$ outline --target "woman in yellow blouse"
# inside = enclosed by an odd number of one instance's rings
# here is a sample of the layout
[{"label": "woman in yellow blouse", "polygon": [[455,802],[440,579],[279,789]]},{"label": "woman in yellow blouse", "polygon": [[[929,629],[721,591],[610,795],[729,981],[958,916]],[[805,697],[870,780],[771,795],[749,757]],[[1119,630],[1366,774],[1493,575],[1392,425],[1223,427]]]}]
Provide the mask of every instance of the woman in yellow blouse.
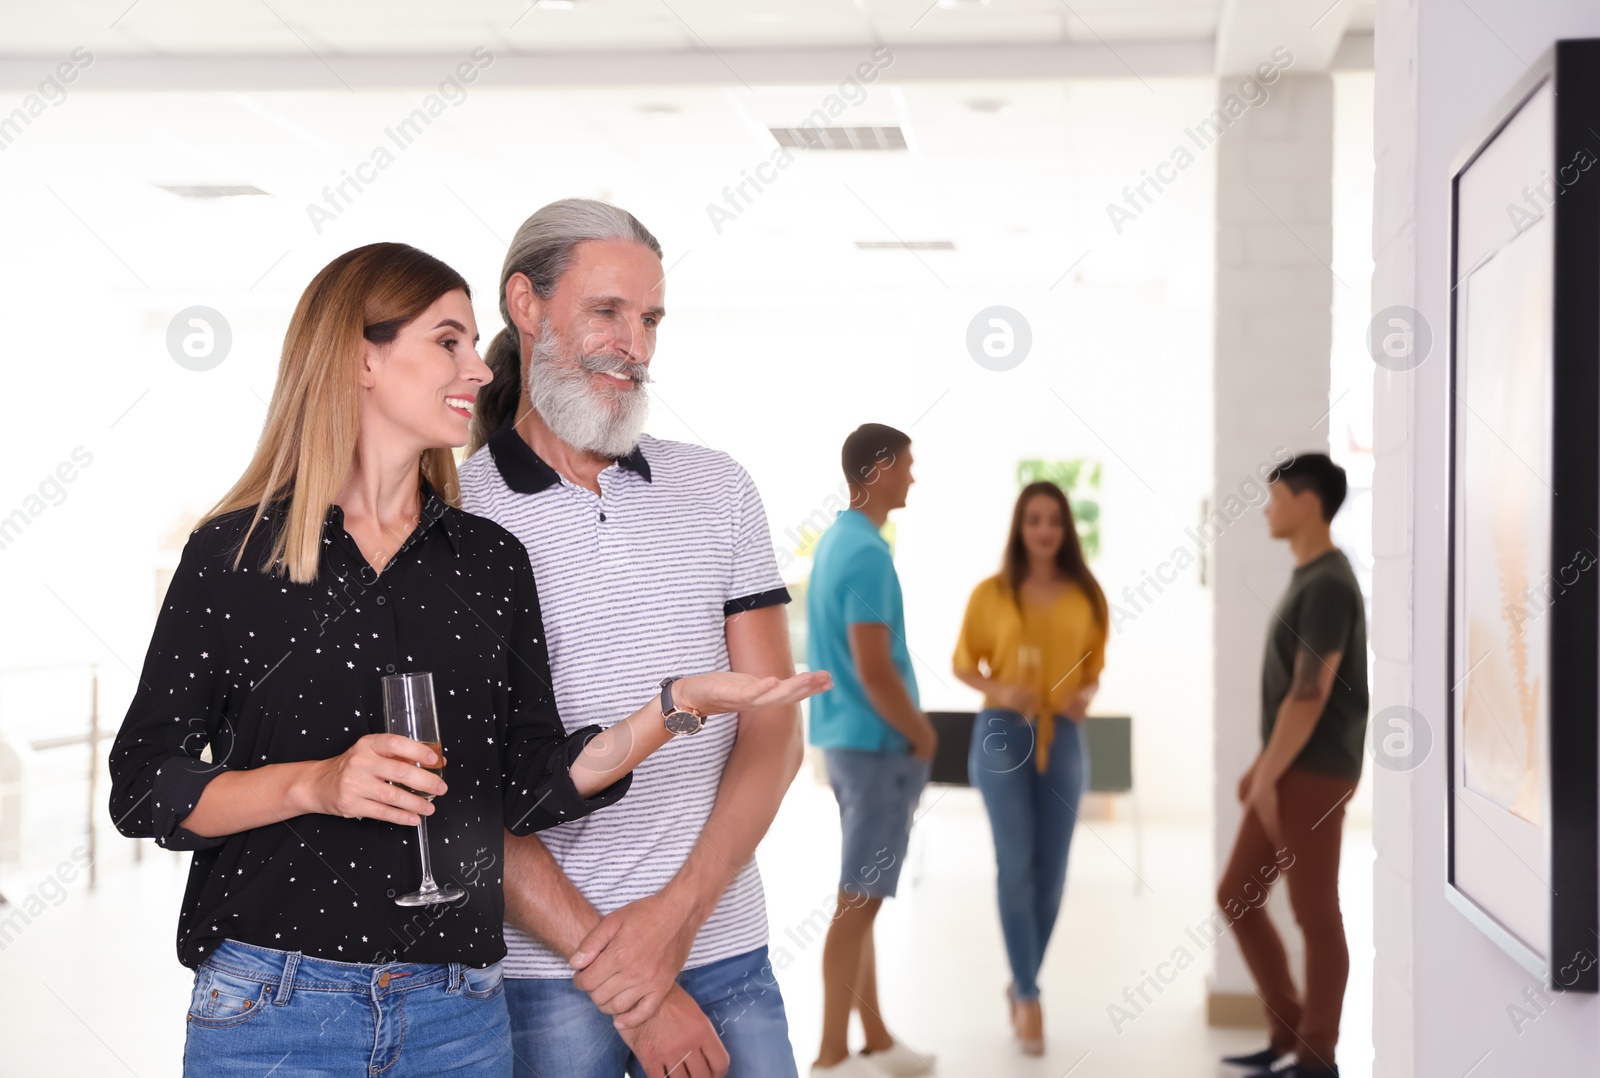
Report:
[{"label": "woman in yellow blouse", "polygon": [[975,725],[969,758],[970,780],[980,791],[989,814],[997,856],[999,910],[1013,981],[1008,993],[1014,1029],[1026,1054],[1043,1054],[1043,1026],[1037,978],[1063,895],[1068,849],[1079,803],[1087,778],[1087,760],[1080,726],[1099,684],[1109,619],[1104,594],[1085,562],[1070,505],[1056,484],[1036,481],[1022,490],[1015,507],[1001,572],[977,585],[969,601],[953,661],[956,677],[984,694],[984,706]]}]

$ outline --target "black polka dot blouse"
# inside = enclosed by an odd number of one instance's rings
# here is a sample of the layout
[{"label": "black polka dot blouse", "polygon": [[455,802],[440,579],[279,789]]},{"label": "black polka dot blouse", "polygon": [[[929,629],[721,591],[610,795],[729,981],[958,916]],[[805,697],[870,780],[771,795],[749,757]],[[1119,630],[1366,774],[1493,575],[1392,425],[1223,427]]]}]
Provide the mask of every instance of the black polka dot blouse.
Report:
[{"label": "black polka dot blouse", "polygon": [[[590,799],[579,797],[567,770],[597,726],[566,734],[556,710],[534,577],[523,544],[498,525],[449,506],[426,486],[421,523],[380,575],[374,572],[347,531],[337,505],[326,516],[318,578],[306,586],[260,570],[281,517],[275,508],[254,531],[238,569],[232,566],[253,511],[227,513],[191,535],[159,615],[138,689],[111,752],[111,813],[121,833],[194,854],[178,926],[179,960],[196,967],[225,939],[337,961],[491,964],[503,957],[503,828],[522,834],[578,819],[621,798],[630,783],[627,777]],[[418,887],[421,877],[417,828],[313,813],[222,838],[204,838],[181,828],[209,781],[226,770],[337,757],[365,734],[385,732],[380,681],[386,674],[432,672],[449,789],[428,821],[435,877],[465,887],[469,897],[459,905],[403,909],[393,899]]]}]

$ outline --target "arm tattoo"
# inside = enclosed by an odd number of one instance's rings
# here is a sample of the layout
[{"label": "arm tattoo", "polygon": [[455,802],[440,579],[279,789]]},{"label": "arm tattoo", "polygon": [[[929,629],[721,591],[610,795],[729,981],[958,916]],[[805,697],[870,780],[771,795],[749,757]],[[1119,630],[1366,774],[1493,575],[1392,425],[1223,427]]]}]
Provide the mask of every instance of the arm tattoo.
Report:
[{"label": "arm tattoo", "polygon": [[1324,663],[1313,652],[1303,647],[1296,653],[1290,694],[1296,701],[1316,701],[1322,696],[1321,675]]}]

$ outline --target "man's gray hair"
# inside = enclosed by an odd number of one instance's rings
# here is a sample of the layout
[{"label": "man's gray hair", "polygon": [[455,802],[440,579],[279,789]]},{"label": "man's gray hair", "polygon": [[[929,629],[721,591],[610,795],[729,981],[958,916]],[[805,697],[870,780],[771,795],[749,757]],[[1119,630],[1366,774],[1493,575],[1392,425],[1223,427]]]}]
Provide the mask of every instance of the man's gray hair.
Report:
[{"label": "man's gray hair", "polygon": [[536,294],[542,299],[550,299],[569,264],[574,250],[581,243],[591,241],[622,241],[643,244],[660,259],[663,250],[654,235],[630,212],[596,199],[570,198],[550,203],[534,213],[518,229],[509,247],[500,278],[500,312],[506,325],[512,324],[506,298],[506,285],[513,274],[522,273],[528,277]]}]

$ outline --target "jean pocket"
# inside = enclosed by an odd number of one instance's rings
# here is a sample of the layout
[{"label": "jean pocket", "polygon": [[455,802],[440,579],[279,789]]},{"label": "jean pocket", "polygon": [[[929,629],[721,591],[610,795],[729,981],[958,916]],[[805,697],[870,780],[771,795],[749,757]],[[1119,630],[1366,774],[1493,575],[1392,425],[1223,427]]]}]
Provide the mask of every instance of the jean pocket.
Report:
[{"label": "jean pocket", "polygon": [[501,995],[504,989],[503,973],[501,963],[497,962],[482,969],[465,967],[463,977],[464,981],[463,994],[468,998],[476,1000],[489,1000]]},{"label": "jean pocket", "polygon": [[244,1024],[259,1016],[271,1001],[274,988],[272,984],[203,965],[197,972],[188,1015],[188,1022],[195,1025],[218,1028]]}]

